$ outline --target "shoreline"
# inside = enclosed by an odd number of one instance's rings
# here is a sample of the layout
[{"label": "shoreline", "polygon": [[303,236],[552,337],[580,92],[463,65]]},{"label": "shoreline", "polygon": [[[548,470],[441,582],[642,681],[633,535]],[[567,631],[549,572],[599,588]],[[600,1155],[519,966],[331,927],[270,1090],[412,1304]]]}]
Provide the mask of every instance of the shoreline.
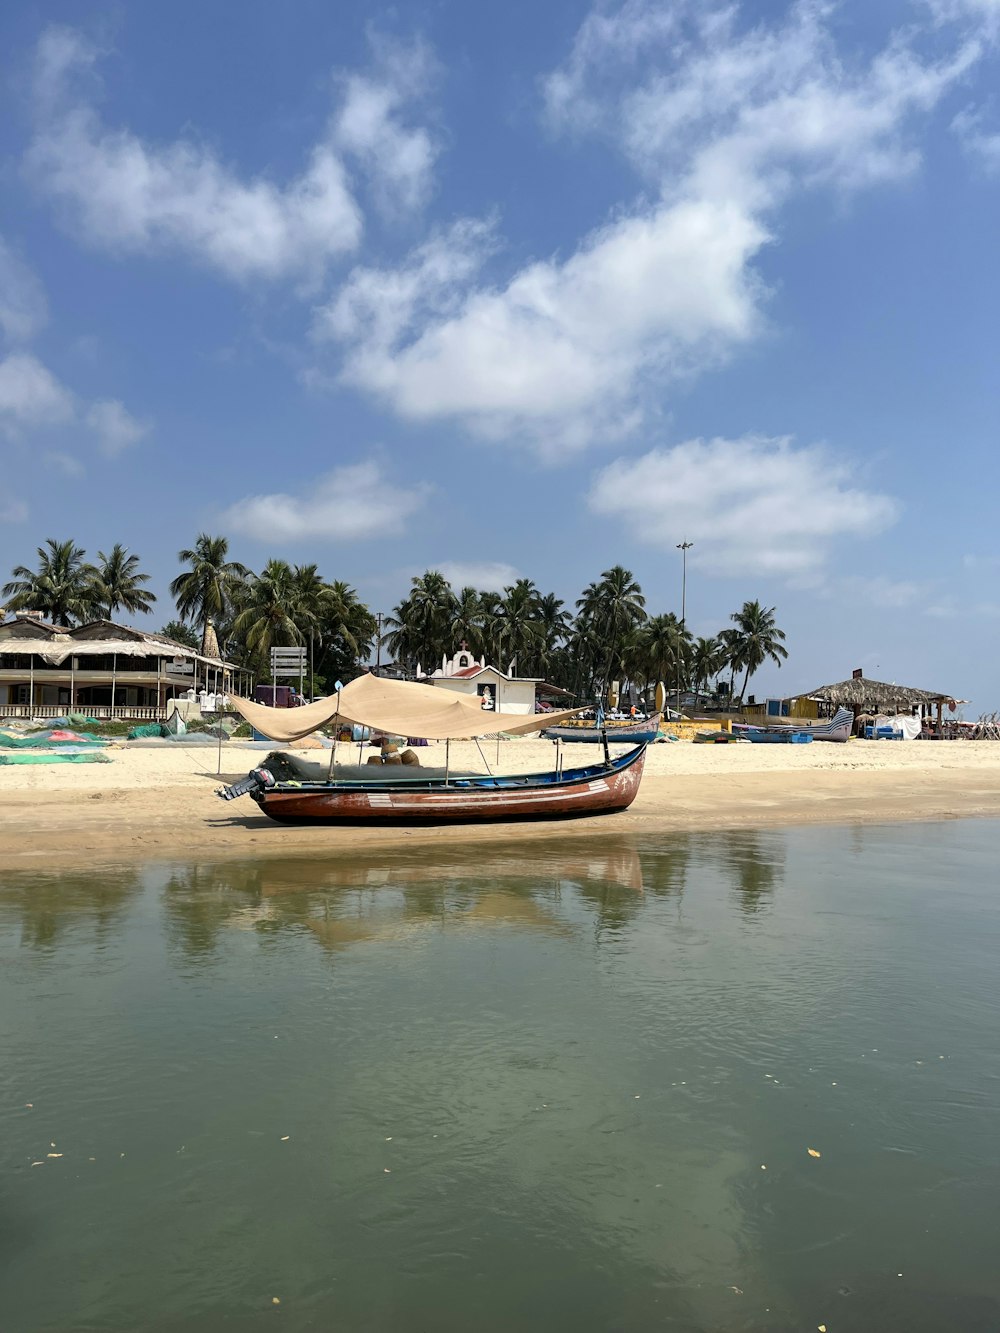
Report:
[{"label": "shoreline", "polygon": [[[215,749],[110,749],[111,764],[0,767],[0,857],[6,867],[55,869],[69,865],[160,861],[320,856],[332,852],[377,856],[391,849],[479,844],[485,847],[559,837],[588,843],[624,835],[642,840],[679,833],[839,824],[889,824],[1000,816],[1000,745],[994,742],[850,742],[844,745],[817,742],[808,746],[698,746],[682,743],[651,746],[638,796],[628,812],[569,820],[425,827],[281,826],[266,818],[248,798],[222,804],[214,789],[245,774],[263,755],[231,744],[224,747],[221,778]],[[483,746],[491,767],[508,772],[542,771],[553,766],[551,742],[518,740],[501,744],[499,767],[491,743]],[[475,745],[452,744],[452,764],[481,768]],[[564,747],[564,765],[592,763],[597,746]],[[443,744],[419,751],[426,764],[443,762]]]}]

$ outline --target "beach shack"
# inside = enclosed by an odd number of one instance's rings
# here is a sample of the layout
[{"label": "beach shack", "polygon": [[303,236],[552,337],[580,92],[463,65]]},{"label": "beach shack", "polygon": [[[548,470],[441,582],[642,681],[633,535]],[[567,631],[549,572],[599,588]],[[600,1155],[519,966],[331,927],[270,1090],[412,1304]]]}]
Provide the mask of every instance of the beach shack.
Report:
[{"label": "beach shack", "polygon": [[904,734],[911,738],[918,735],[928,738],[945,736],[948,731],[945,709],[952,715],[962,701],[946,693],[869,679],[857,668],[849,679],[829,684],[780,700],[769,700],[757,709],[769,716],[788,718],[816,718],[844,706],[854,713],[856,733],[863,735],[865,724],[877,725],[880,719],[915,719],[919,726],[905,728]]},{"label": "beach shack", "polygon": [[458,650],[451,658],[443,656],[441,666],[428,676],[418,664],[416,675],[419,681],[458,693],[479,697],[484,711],[500,711],[530,715],[536,712],[536,687],[543,682],[538,678],[520,678],[515,675],[513,662],[506,672],[475,657],[463,641]]},{"label": "beach shack", "polygon": [[196,697],[199,691],[245,690],[243,670],[219,656],[206,655],[176,641],[102,619],[72,628],[51,624],[30,613],[21,613],[0,624],[0,717],[55,717],[82,711],[93,717],[132,720],[159,720],[165,717],[170,699]]}]

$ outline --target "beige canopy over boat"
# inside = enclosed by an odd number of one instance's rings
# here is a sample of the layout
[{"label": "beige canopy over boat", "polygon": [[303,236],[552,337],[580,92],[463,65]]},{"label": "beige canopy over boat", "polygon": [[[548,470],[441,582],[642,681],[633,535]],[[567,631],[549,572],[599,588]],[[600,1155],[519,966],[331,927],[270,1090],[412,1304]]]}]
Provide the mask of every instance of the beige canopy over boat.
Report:
[{"label": "beige canopy over boat", "polygon": [[483,710],[478,696],[460,695],[443,688],[394,680],[367,674],[347,684],[340,692],[296,709],[275,708],[237,697],[231,699],[232,706],[256,729],[277,743],[291,743],[327,725],[363,726],[390,735],[438,740],[465,739],[500,732],[510,735],[528,734],[560,722],[582,711],[586,705],[564,711],[530,715]]}]

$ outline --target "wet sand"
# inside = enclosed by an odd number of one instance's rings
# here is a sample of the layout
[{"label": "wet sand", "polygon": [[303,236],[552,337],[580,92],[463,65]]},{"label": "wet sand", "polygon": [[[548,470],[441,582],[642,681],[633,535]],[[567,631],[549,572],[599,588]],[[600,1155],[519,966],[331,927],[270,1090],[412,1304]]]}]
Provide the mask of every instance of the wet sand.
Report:
[{"label": "wet sand", "polygon": [[[348,848],[362,852],[406,843],[475,842],[487,845],[552,836],[552,822],[424,828],[281,827],[263,816],[249,798],[225,804],[213,795],[219,784],[242,777],[264,754],[234,745],[224,746],[220,779],[216,749],[165,746],[149,749],[111,748],[111,764],[0,767],[0,864],[47,865],[170,859],[175,856],[309,855]],[[819,743],[783,746],[662,744],[650,747],[641,790],[629,812],[559,823],[560,832],[584,839],[631,831],[646,836],[681,831],[841,823],[877,823],[1000,815],[1000,744],[993,742],[851,742],[845,745]],[[554,746],[544,740],[516,740],[501,744],[483,743],[489,766],[499,772],[545,771],[554,765]],[[474,743],[451,745],[452,767],[483,769]],[[601,751],[590,745],[563,748],[565,765],[592,763]],[[425,765],[444,764],[443,743],[418,751]],[[343,759],[357,762],[357,748],[342,748]]]}]

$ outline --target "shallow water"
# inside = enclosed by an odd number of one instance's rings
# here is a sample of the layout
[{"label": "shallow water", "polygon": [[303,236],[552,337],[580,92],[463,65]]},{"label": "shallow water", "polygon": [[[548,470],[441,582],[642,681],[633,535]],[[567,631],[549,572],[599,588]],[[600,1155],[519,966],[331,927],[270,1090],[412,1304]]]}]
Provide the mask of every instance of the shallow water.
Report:
[{"label": "shallow water", "polygon": [[16,1330],[474,1330],[866,1330],[996,1330],[1000,1325],[1000,1182],[997,987],[1000,928],[995,823],[680,836],[653,843],[615,833],[596,845],[556,832],[544,843],[428,852],[400,847],[380,858],[157,866],[53,875],[0,872],[0,1327]]}]

